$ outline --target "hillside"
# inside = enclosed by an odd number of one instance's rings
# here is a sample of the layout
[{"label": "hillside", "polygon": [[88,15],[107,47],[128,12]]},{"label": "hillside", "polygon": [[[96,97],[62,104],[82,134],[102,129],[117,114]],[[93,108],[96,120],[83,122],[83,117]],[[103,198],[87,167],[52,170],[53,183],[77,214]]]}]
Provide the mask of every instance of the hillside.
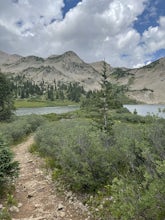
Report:
[{"label": "hillside", "polygon": [[4,63],[8,63],[7,64],[15,62],[21,58],[21,56],[15,54],[11,55],[8,54],[2,51],[0,51],[0,65]]},{"label": "hillside", "polygon": [[1,71],[5,73],[10,74],[18,75],[19,74],[27,76],[25,77],[31,79],[37,83],[41,82],[43,80],[46,82],[51,84],[54,80],[58,81],[69,82],[74,82],[72,81],[80,82],[87,90],[89,89],[93,89],[98,88],[99,84],[98,85],[100,75],[91,65],[86,63],[79,58],[74,52],[70,51],[67,52],[61,55],[51,56],[46,59],[34,56],[22,57],[14,62],[6,63],[5,61],[4,63],[0,65]]},{"label": "hillside", "polygon": [[133,83],[130,85],[130,89],[132,92],[130,93],[131,97],[135,97],[139,100],[150,104],[155,103],[165,103],[165,58],[162,58],[142,68],[136,69],[131,71],[134,75]]},{"label": "hillside", "polygon": [[[34,81],[38,84],[43,80],[50,85],[55,79],[56,81],[71,82],[75,81],[83,85],[86,90],[90,90],[99,89],[100,74],[102,70],[103,66],[103,61],[92,63],[87,63],[82,60],[77,54],[71,51],[66,52],[61,55],[53,55],[45,59],[37,56],[32,56],[22,57],[18,55],[10,55],[1,51],[0,52],[0,67],[1,71],[7,74],[12,75],[24,75],[25,77]],[[126,85],[128,89],[127,95],[132,98],[140,102],[149,103],[147,104],[165,103],[165,58],[161,58],[161,59],[141,68],[136,69],[118,68],[114,68],[107,64],[107,71],[109,74],[109,78],[112,83],[116,83],[120,85]]]}]

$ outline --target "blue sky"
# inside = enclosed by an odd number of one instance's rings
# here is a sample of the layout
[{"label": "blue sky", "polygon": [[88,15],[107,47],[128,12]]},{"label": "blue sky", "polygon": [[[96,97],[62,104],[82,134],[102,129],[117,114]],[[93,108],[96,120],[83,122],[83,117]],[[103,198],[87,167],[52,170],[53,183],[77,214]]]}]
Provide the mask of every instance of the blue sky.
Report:
[{"label": "blue sky", "polygon": [[76,6],[77,6],[78,3],[82,1],[83,0],[64,0],[64,7],[62,9],[63,13],[63,17],[65,17],[65,16],[68,11]]},{"label": "blue sky", "polygon": [[113,66],[123,66],[133,68],[142,66],[162,57],[165,57],[165,7],[164,0],[76,0],[0,0],[0,50],[13,54],[19,54],[24,56],[31,55],[35,55],[43,57],[47,57],[53,54],[61,54],[67,51],[71,50],[75,52],[86,62],[93,62],[105,59],[109,63]]},{"label": "blue sky", "polygon": [[165,16],[165,4],[164,0],[150,0],[146,5],[144,12],[137,17],[138,19],[134,24],[135,29],[136,29],[142,34],[145,30],[151,26],[156,26],[158,25],[158,21],[160,16]]}]

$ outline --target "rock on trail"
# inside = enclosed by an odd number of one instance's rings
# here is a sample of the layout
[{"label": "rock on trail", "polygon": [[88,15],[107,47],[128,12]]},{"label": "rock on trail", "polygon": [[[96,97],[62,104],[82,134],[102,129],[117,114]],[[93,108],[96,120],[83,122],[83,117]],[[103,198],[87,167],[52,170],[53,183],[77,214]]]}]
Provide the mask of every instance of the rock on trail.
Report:
[{"label": "rock on trail", "polygon": [[66,193],[66,195],[59,195],[51,179],[50,175],[46,174],[43,168],[43,160],[36,155],[32,155],[28,150],[29,146],[33,143],[33,135],[24,142],[14,147],[13,150],[15,154],[15,160],[19,161],[20,165],[20,173],[19,177],[16,182],[16,186],[15,197],[19,204],[11,210],[12,218],[14,220],[76,220],[91,220],[90,214],[85,206],[81,202],[74,198],[70,199],[72,193],[70,192]]}]

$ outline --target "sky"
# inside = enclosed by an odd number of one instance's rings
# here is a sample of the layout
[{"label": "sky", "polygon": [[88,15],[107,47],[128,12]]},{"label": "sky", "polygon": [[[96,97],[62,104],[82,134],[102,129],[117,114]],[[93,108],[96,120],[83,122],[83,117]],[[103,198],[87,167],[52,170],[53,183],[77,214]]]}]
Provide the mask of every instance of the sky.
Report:
[{"label": "sky", "polygon": [[10,54],[18,54],[23,56],[34,55],[46,58],[48,56],[61,54],[67,51],[74,51],[80,58],[89,63],[104,60],[114,67],[121,67],[136,68],[148,64],[153,61],[165,56],[165,4],[164,0],[0,0],[0,50]]}]

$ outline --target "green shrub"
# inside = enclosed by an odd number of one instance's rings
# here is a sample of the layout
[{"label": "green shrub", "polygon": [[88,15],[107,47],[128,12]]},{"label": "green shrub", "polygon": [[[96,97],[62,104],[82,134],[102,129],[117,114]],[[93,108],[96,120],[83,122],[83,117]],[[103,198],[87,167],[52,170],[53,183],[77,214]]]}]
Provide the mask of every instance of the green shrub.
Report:
[{"label": "green shrub", "polygon": [[[111,219],[139,219],[143,220],[148,219],[152,220],[157,219],[163,220],[165,216],[164,210],[165,186],[165,161],[165,152],[164,148],[165,138],[165,120],[153,117],[143,123],[130,123],[122,122],[113,124],[113,137],[99,131],[91,126],[89,121],[83,120],[64,120],[57,122],[47,123],[37,131],[36,139],[37,149],[45,156],[49,158],[47,163],[53,170],[52,178],[55,179],[59,178],[69,184],[72,190],[77,191],[94,193],[94,197],[89,202],[94,208],[96,219],[108,220]],[[132,116],[137,119],[137,114]]]},{"label": "green shrub", "polygon": [[[149,219],[153,220],[155,219],[164,220],[165,214],[165,206],[164,202],[165,190],[165,185],[164,181],[165,173],[165,163],[160,162],[157,168],[157,172],[163,177],[158,176],[152,177],[149,173],[145,172],[145,180],[138,184],[138,180],[131,180],[130,182],[131,178],[125,179],[120,178],[120,179],[116,178],[114,179],[110,189],[110,194],[113,198],[109,204],[109,213],[111,212],[112,216],[113,216],[117,219],[123,219],[127,220],[128,219]],[[163,170],[160,172],[159,167]]]},{"label": "green shrub", "polygon": [[34,142],[29,148],[29,152],[32,153],[33,153],[37,152],[38,148],[38,147]]},{"label": "green shrub", "polygon": [[11,216],[8,210],[6,209],[8,208],[4,208],[0,210],[0,220],[12,220]]},{"label": "green shrub", "polygon": [[14,195],[9,193],[7,195],[6,205],[9,206],[17,206],[18,204],[18,203],[14,197]]},{"label": "green shrub", "polygon": [[63,178],[69,183],[73,190],[77,190],[94,191],[103,184],[105,184],[110,177],[110,173],[109,170],[110,166],[109,159],[108,155],[109,155],[108,149],[103,144],[101,137],[101,133],[95,133],[95,131],[92,131],[88,123],[75,121],[64,121],[62,122],[49,124],[37,132],[36,141],[39,146],[39,150],[43,155],[51,157],[56,161],[56,166],[62,170]]},{"label": "green shrub", "polygon": [[13,161],[13,155],[9,147],[5,144],[1,136],[0,138],[0,184],[1,188],[0,190],[0,194],[2,194],[5,187],[6,189],[7,185],[11,184],[12,180],[16,177],[18,176],[18,170],[19,172],[18,163],[17,161]]},{"label": "green shrub", "polygon": [[25,137],[32,132],[33,132],[41,125],[45,122],[45,120],[42,116],[32,115],[28,115],[30,116],[16,117],[15,120],[9,123],[4,123],[1,125],[0,126],[0,132],[4,138],[8,141],[8,143],[12,144],[21,140]]},{"label": "green shrub", "polygon": [[[138,125],[116,124],[114,128],[116,140],[115,147],[111,147],[111,163],[113,168],[111,172],[113,180],[110,182],[96,194],[94,198],[90,199],[89,202],[94,207],[96,217],[103,220],[116,219],[139,219],[143,220],[148,219],[154,220],[155,219],[164,220],[165,216],[165,205],[164,201],[165,195],[165,159],[164,141],[165,121],[162,119],[154,122],[148,125]],[[116,174],[112,172],[113,170],[117,173]]]},{"label": "green shrub", "polygon": [[[151,116],[142,116],[135,114],[123,112],[117,111],[116,113],[112,114],[112,119],[115,120],[119,120],[123,122],[134,123],[134,124],[141,123],[151,123],[153,122],[155,117]],[[124,108],[123,110],[125,111]]]}]

